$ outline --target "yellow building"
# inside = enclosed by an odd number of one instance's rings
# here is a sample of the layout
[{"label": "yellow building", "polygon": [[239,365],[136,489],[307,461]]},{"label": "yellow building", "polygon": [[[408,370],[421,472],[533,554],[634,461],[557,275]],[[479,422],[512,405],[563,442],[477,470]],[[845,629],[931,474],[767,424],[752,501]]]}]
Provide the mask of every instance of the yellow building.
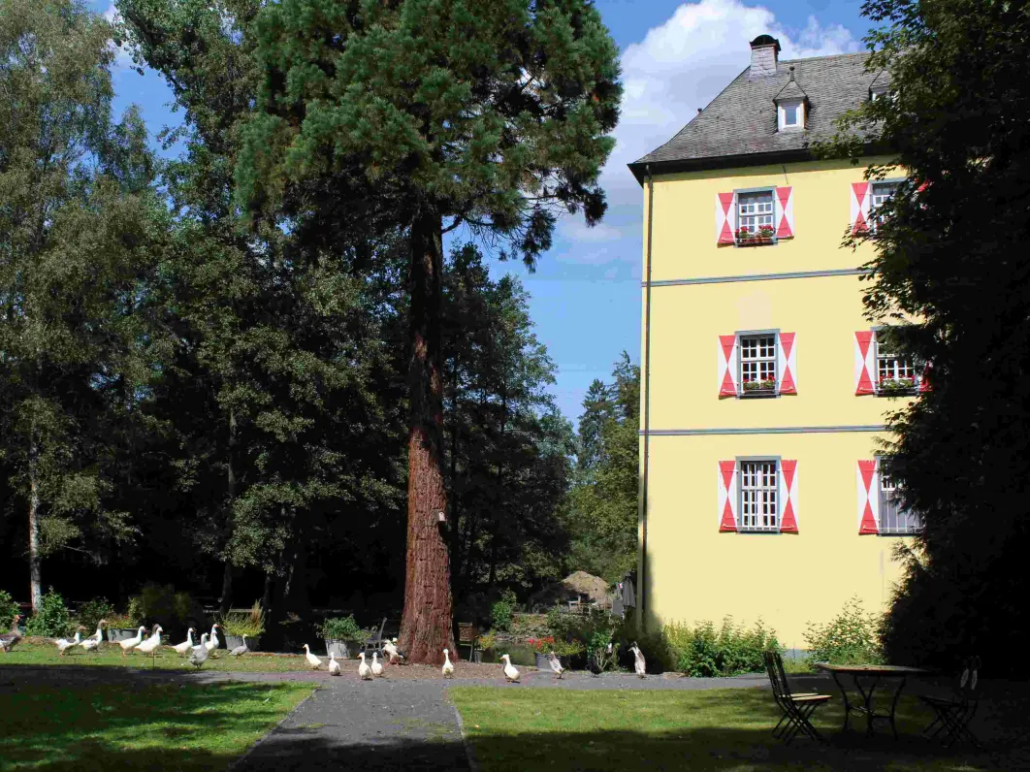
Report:
[{"label": "yellow building", "polygon": [[921,379],[913,364],[886,351],[863,314],[861,269],[872,252],[840,247],[846,230],[874,223],[876,206],[893,193],[897,181],[866,183],[863,169],[844,161],[814,161],[809,143],[831,135],[840,113],[884,92],[888,79],[865,72],[865,53],[779,62],[779,44],[767,35],[752,41],[752,64],[670,141],[630,166],[644,190],[644,247],[640,549],[637,605],[649,629],[671,621],[764,621],[788,648],[803,648],[806,623],[829,621],[852,595],[861,598],[868,610],[883,610],[900,571],[892,556],[898,540],[920,524],[893,501],[890,481],[879,472],[876,454],[887,414],[918,394]]}]

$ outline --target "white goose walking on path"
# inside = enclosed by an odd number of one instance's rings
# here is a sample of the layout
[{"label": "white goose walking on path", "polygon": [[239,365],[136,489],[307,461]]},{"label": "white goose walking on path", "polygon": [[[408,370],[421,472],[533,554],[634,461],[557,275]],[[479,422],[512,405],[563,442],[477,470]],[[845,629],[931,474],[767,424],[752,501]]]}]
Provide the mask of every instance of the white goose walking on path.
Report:
[{"label": "white goose walking on path", "polygon": [[510,657],[507,653],[501,656],[501,658],[505,663],[503,669],[507,682],[512,683],[518,683],[520,678],[520,671],[511,664]]},{"label": "white goose walking on path", "polygon": [[248,637],[245,633],[242,637],[242,645],[234,648],[229,654],[234,657],[239,657],[249,652],[249,648],[247,644],[247,639]]},{"label": "white goose walking on path", "polygon": [[634,653],[635,661],[634,666],[636,674],[641,678],[646,678],[646,661],[636,642],[635,641],[629,650]]},{"label": "white goose walking on path", "polygon": [[189,659],[190,664],[194,665],[198,669],[206,662],[210,655],[210,651],[207,647],[208,634],[204,633],[201,638],[201,643],[192,649]]},{"label": "white goose walking on path", "polygon": [[339,663],[335,659],[335,653],[330,652],[330,661],[328,667],[328,671],[330,676],[341,676],[341,668]]},{"label": "white goose walking on path", "polygon": [[194,628],[190,627],[187,632],[187,640],[172,647],[180,656],[185,656],[195,645],[193,639]]},{"label": "white goose walking on path", "polygon": [[358,673],[361,680],[372,680],[372,672],[370,666],[365,661],[365,653],[360,651],[359,656],[361,662],[358,669]]},{"label": "white goose walking on path", "polygon": [[552,650],[548,656],[551,669],[556,675],[557,680],[561,680],[564,670],[564,669],[560,662],[560,660]]},{"label": "white goose walking on path", "polygon": [[313,670],[317,670],[324,663],[321,659],[310,651],[308,644],[304,644],[303,647],[305,651],[305,657],[309,665],[311,666]]},{"label": "white goose walking on path", "polygon": [[445,660],[442,669],[442,674],[445,678],[449,678],[453,677],[455,669],[453,664],[449,659],[449,650],[445,648],[443,652]]},{"label": "white goose walking on path", "polygon": [[371,671],[374,677],[382,677],[384,674],[384,669],[383,664],[378,661],[378,652],[373,652],[373,662],[371,666]]},{"label": "white goose walking on path", "polygon": [[142,643],[145,631],[145,627],[140,626],[137,632],[137,635],[133,638],[119,641],[123,657]]},{"label": "white goose walking on path", "polygon": [[67,639],[57,639],[55,643],[59,651],[59,656],[64,656],[65,651],[81,643],[81,633],[77,631],[73,639],[69,640]]}]

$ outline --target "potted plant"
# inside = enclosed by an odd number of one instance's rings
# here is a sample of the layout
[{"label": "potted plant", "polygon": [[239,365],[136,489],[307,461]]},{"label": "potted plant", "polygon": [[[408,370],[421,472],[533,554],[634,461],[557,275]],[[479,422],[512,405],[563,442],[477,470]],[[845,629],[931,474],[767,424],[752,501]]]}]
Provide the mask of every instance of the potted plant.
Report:
[{"label": "potted plant", "polygon": [[259,637],[264,631],[264,615],[259,601],[255,601],[249,612],[231,612],[223,616],[219,621],[223,632],[225,636],[226,648],[231,650],[243,645],[243,635],[247,636],[247,645],[250,650],[257,650],[259,646]]},{"label": "potted plant", "polygon": [[496,631],[492,629],[480,635],[476,638],[473,657],[475,662],[482,663],[483,652],[493,652],[498,643],[498,636]]},{"label": "potted plant", "polygon": [[122,614],[109,616],[107,620],[107,638],[111,643],[135,638],[138,632],[138,628],[143,624],[143,612],[141,599],[137,597],[132,597],[129,602],[126,613]]},{"label": "potted plant", "polygon": [[327,618],[324,623],[322,629],[323,636],[328,654],[335,654],[336,657],[345,659],[350,658],[351,647],[356,651],[367,638],[367,633],[360,628],[352,615],[346,617]]}]

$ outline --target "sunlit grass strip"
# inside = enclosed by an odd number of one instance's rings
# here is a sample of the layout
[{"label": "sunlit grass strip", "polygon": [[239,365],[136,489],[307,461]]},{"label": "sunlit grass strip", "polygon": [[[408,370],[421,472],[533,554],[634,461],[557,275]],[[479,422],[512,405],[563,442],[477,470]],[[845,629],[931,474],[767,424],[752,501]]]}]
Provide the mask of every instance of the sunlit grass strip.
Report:
[{"label": "sunlit grass strip", "polygon": [[230,682],[212,685],[166,684],[137,687],[121,684],[63,688],[19,685],[17,693],[0,695],[0,768],[7,770],[45,769],[49,772],[92,770],[224,770],[314,690],[311,686],[292,684],[263,684]]}]

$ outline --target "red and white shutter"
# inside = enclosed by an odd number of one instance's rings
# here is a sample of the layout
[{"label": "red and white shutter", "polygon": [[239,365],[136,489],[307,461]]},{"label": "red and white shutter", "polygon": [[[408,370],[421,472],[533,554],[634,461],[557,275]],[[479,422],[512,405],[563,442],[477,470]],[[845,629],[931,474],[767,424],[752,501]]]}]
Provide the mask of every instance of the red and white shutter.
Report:
[{"label": "red and white shutter", "polygon": [[859,535],[878,534],[880,517],[879,508],[879,470],[875,460],[858,460],[857,465],[858,514]]},{"label": "red and white shutter", "polygon": [[779,467],[779,483],[783,504],[782,515],[780,519],[780,533],[798,533],[797,519],[798,493],[797,460],[781,460]]},{"label": "red and white shutter", "polygon": [[719,521],[719,532],[737,532],[737,465],[735,460],[718,461],[719,475],[718,483]]},{"label": "red and white shutter", "polygon": [[778,394],[797,394],[797,382],[795,332],[785,333],[781,332],[777,336],[777,369],[779,374],[778,383]]},{"label": "red and white shutter", "polygon": [[851,213],[850,220],[851,232],[856,235],[869,229],[868,221],[870,213],[871,197],[871,183],[864,181],[851,184]]},{"label": "red and white shutter", "polygon": [[716,238],[718,245],[735,244],[736,222],[736,194],[732,192],[716,193],[715,206]]},{"label": "red and white shutter", "polygon": [[920,377],[918,389],[919,393],[929,392],[931,389],[931,385],[928,378],[928,375],[932,367],[928,361],[923,367]]},{"label": "red and white shutter", "polygon": [[735,397],[739,394],[736,381],[738,348],[736,335],[719,336],[719,397]]},{"label": "red and white shutter", "polygon": [[873,377],[876,371],[875,364],[875,332],[867,330],[855,332],[854,364],[855,368],[855,395],[875,394],[875,384]]},{"label": "red and white shutter", "polygon": [[792,187],[776,187],[775,192],[775,221],[777,225],[776,235],[777,239],[784,239],[793,238],[795,234],[793,198]]}]

